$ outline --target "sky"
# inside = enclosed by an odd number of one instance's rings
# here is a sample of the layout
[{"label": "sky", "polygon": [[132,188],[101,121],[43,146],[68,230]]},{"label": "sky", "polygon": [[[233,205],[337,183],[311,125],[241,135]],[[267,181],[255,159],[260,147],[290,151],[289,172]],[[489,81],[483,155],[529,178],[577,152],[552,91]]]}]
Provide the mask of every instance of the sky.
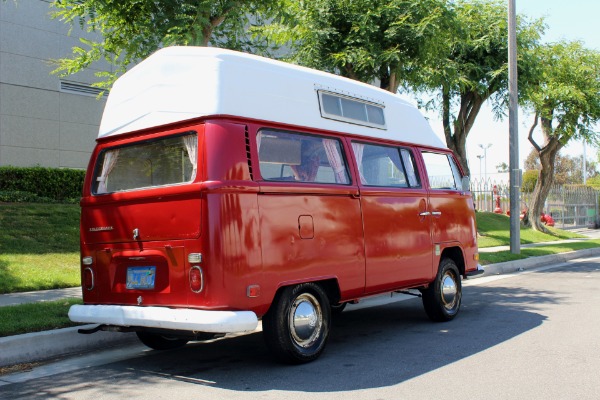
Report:
[{"label": "sky", "polygon": [[[600,51],[600,32],[598,20],[600,13],[600,0],[516,0],[516,12],[534,18],[545,17],[547,28],[542,40],[546,42],[554,42],[560,40],[581,40],[586,47]],[[486,105],[480,112],[472,129],[467,139],[467,151],[471,175],[474,179],[485,175],[489,178],[507,181],[507,175],[496,174],[496,166],[501,163],[509,164],[509,134],[508,117],[501,121],[495,121],[490,107]],[[523,162],[533,148],[527,139],[528,132],[533,121],[533,116],[523,114],[523,110],[519,110],[518,124],[519,146],[519,168],[524,169]],[[433,129],[444,141],[442,125],[438,114],[434,113],[426,114]],[[571,143],[560,152],[575,157],[583,153],[583,145],[580,141]],[[597,149],[586,144],[586,158],[590,161],[596,161]],[[543,144],[542,136],[538,129],[534,136],[538,143]],[[489,147],[485,152],[486,157],[480,160],[477,156],[485,154],[480,146]]]}]

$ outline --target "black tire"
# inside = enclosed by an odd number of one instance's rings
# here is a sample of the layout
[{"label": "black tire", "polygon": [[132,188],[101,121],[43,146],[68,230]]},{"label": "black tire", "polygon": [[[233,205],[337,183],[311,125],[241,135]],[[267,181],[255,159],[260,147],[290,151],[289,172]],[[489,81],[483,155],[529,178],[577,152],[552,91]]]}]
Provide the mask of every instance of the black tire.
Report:
[{"label": "black tire", "polygon": [[267,314],[262,319],[264,339],[268,348],[276,358],[283,362],[294,364],[299,364],[312,361],[319,357],[324,349],[329,336],[331,324],[331,311],[329,299],[321,287],[313,283],[306,283],[285,288],[277,295]]},{"label": "black tire", "polygon": [[428,316],[432,321],[439,322],[451,321],[459,313],[462,297],[462,291],[461,278],[458,269],[453,259],[445,258],[440,261],[439,269],[435,279],[428,288],[422,291],[422,299],[425,310]]},{"label": "black tire", "polygon": [[175,337],[167,336],[154,333],[146,332],[136,332],[139,339],[144,345],[155,350],[168,350],[177,348],[182,347],[187,344],[188,340]]}]

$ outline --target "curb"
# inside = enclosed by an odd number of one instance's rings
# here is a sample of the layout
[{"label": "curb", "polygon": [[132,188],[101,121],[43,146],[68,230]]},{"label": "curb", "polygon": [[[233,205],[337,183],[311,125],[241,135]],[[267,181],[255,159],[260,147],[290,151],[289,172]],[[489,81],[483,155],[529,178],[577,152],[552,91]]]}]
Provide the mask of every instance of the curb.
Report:
[{"label": "curb", "polygon": [[85,325],[54,330],[31,333],[0,338],[0,367],[46,360],[75,353],[89,351],[112,346],[136,342],[137,338],[135,333],[118,333],[100,331],[89,335],[77,333],[79,328],[92,328],[97,325]]},{"label": "curb", "polygon": [[572,259],[599,256],[600,254],[600,248],[590,248],[570,252],[541,256],[532,257],[525,259],[492,264],[483,266],[484,274],[478,276],[481,277],[492,275],[505,274],[519,272],[532,269],[537,267],[563,263]]},{"label": "curb", "polygon": [[[117,333],[100,331],[90,335],[80,334],[76,331],[81,328],[92,328],[97,326],[93,324],[54,330],[31,333],[0,338],[0,367],[18,364],[47,360],[76,353],[86,352],[111,346],[128,344],[138,342],[135,333]],[[534,269],[538,267],[563,263],[573,259],[600,256],[600,248],[591,248],[564,253],[544,256],[531,257],[526,259],[487,265],[483,266],[484,274],[469,278],[474,279],[494,275],[515,273]]]}]

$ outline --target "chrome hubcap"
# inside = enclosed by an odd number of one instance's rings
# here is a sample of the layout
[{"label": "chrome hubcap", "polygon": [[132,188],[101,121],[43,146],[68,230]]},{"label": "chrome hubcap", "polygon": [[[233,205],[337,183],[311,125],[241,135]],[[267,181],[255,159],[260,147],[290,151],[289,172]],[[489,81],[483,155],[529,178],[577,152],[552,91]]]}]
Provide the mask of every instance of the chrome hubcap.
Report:
[{"label": "chrome hubcap", "polygon": [[457,285],[453,274],[449,272],[446,272],[442,280],[441,291],[441,296],[444,306],[448,311],[455,307],[457,300],[458,291],[457,290]]},{"label": "chrome hubcap", "polygon": [[293,338],[296,344],[302,347],[310,347],[317,339],[322,328],[323,320],[320,304],[314,296],[308,293],[303,293],[295,299],[292,305],[289,318],[290,330]]}]

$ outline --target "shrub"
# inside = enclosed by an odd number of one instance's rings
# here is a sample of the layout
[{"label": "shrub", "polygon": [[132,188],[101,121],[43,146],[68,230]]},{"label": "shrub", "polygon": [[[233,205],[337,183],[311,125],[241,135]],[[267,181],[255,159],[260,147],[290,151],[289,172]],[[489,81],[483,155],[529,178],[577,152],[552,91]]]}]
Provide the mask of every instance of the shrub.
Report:
[{"label": "shrub", "polygon": [[71,203],[78,202],[81,195],[82,188],[85,175],[85,171],[79,170],[58,168],[34,167],[22,167],[2,166],[0,169],[0,201],[9,202],[38,202],[45,203],[52,202]]}]

